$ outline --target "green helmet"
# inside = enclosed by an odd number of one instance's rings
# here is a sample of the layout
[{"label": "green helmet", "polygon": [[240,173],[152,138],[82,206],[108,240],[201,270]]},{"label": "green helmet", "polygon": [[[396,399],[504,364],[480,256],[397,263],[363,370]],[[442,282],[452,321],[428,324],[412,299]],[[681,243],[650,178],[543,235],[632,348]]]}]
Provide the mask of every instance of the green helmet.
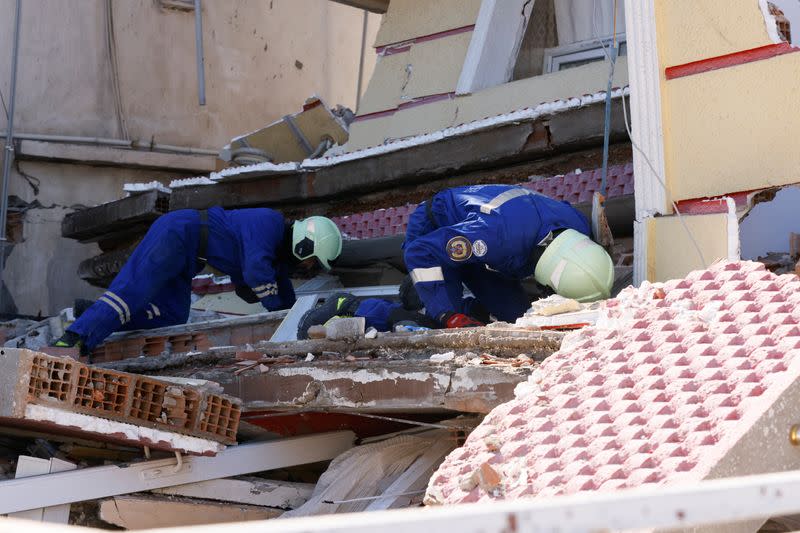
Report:
[{"label": "green helmet", "polygon": [[292,251],[299,260],[304,260],[315,256],[326,270],[331,270],[330,262],[334,260],[340,255],[342,247],[342,237],[340,231],[334,222],[328,218],[320,216],[314,216],[294,222],[292,230]]},{"label": "green helmet", "polygon": [[614,279],[614,266],[611,258],[604,248],[593,242],[588,236],[568,228],[555,238],[546,248],[536,266],[535,279],[541,284],[551,287],[558,295],[582,302],[589,302],[609,298]]}]

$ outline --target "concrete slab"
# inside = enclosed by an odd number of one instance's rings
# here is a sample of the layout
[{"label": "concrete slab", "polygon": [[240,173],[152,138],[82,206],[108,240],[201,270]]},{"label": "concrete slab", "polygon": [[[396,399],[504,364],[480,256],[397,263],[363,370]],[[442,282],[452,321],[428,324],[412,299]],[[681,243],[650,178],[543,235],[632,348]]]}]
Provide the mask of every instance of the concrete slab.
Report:
[{"label": "concrete slab", "polygon": [[[618,298],[607,302],[608,319],[566,338],[563,349],[546,360],[520,393],[518,398],[495,409],[469,437],[463,447],[451,454],[431,480],[426,499],[431,503],[456,503],[546,496],[698,481],[704,479],[783,471],[800,467],[800,449],[790,438],[800,394],[800,279],[792,274],[777,277],[755,262],[724,262],[662,285],[626,289]],[[488,466],[498,475],[490,487],[473,482],[472,474]],[[752,523],[728,531],[756,530]]]}]

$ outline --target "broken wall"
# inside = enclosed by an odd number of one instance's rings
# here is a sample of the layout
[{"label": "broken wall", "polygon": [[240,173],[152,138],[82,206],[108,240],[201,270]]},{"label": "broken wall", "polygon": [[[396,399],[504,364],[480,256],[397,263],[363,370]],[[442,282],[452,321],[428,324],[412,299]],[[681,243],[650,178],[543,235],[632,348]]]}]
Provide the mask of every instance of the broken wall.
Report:
[{"label": "broken wall", "polygon": [[664,281],[681,278],[688,272],[704,268],[717,260],[726,260],[729,256],[729,225],[731,221],[727,212],[707,215],[683,216],[682,221],[676,216],[650,218],[645,222],[648,242],[646,250],[647,279],[651,281]]},{"label": "broken wall", "polygon": [[[243,0],[235,2],[203,2],[205,69],[207,106],[198,106],[193,12],[163,9],[159,0],[86,0],[79,2],[25,1],[22,12],[15,121],[15,133],[119,139],[123,136],[118,110],[130,138],[146,145],[152,142],[217,150],[233,136],[260,127],[301,108],[306,97],[316,92],[332,104],[341,103],[355,108],[364,11],[321,0]],[[22,159],[10,179],[10,192],[28,202],[38,201],[45,208],[28,211],[24,219],[24,242],[14,245],[4,275],[14,302],[3,301],[1,311],[35,315],[53,313],[71,304],[75,297],[94,297],[98,292],[76,276],[78,262],[98,254],[97,245],[82,245],[60,238],[61,217],[77,206],[91,206],[121,198],[124,183],[159,181],[204,174],[216,169],[212,158],[197,162],[155,161],[151,152],[82,145],[79,149],[87,159],[63,157],[66,144],[42,141],[36,148],[45,156],[31,157],[18,147],[17,157]],[[0,52],[0,85],[6,97],[10,71],[14,0],[0,0],[0,33],[7,45]],[[368,18],[366,43],[376,36],[380,16],[371,14]],[[364,80],[369,79],[374,55],[366,54]],[[5,133],[6,117],[0,113],[0,132]],[[111,49],[116,57],[117,71],[111,67]],[[114,38],[110,48],[107,39],[111,26]],[[119,88],[119,107],[115,98],[114,84]]]},{"label": "broken wall", "polygon": [[[778,27],[767,0],[731,0],[722,10],[714,0],[681,0],[666,2],[649,0],[637,6],[627,22],[638,29],[628,47],[639,47],[631,66],[632,77],[638,83],[639,95],[632,95],[633,129],[648,132],[637,139],[646,154],[635,153],[638,230],[635,281],[683,276],[694,268],[707,267],[717,254],[735,261],[742,243],[738,238],[739,232],[723,229],[726,208],[709,210],[703,199],[730,195],[742,199],[746,192],[800,182],[800,157],[795,140],[800,128],[797,95],[800,89],[800,49],[791,47]],[[674,202],[691,213],[718,212],[719,227],[700,225],[688,227],[651,218],[654,214],[675,215]],[[697,256],[689,235],[704,242],[709,232],[716,233],[720,242],[708,241],[705,264],[698,264],[689,258]],[[662,253],[659,243],[675,243],[679,253]]]},{"label": "broken wall", "polygon": [[[199,107],[195,55],[194,12],[163,9],[157,0],[87,0],[80,2],[55,2],[44,0],[28,0],[23,4],[18,79],[16,130],[31,133],[117,138],[121,132],[115,115],[114,78],[108,43],[107,4],[111,5],[121,113],[131,138],[168,144],[218,149],[234,135],[259,128],[299,109],[306,97],[316,93],[332,106],[339,103],[355,109],[364,11],[323,0],[240,0],[236,2],[203,2],[203,34],[207,104]],[[0,32],[10,43],[14,18],[14,0],[0,0]],[[11,56],[10,46],[0,56],[0,82],[7,88]],[[380,16],[370,14],[366,42],[374,40]],[[365,55],[364,81],[369,80],[374,55]]]},{"label": "broken wall", "polygon": [[[457,88],[464,71],[470,48],[483,42],[475,30],[482,2],[478,0],[441,2],[429,0],[392,0],[375,43],[378,61],[355,120],[351,127],[347,151],[378,145],[390,140],[427,133],[468,122],[552,101],[604,91],[607,85],[608,65],[602,61],[581,65],[567,70],[496,85],[470,93],[462,93]],[[619,58],[613,83],[616,88],[628,83],[627,60],[624,56]],[[497,40],[491,34],[486,41]],[[504,31],[514,31],[502,25]],[[502,58],[513,63],[514,58]]]},{"label": "broken wall", "polygon": [[665,155],[669,195],[672,200],[692,199],[800,182],[800,152],[796,148],[796,133],[800,131],[800,116],[797,96],[800,91],[800,57],[799,50],[780,43],[772,17],[765,18],[758,0],[731,0],[723,10],[712,0],[691,1],[655,2],[662,86]]}]

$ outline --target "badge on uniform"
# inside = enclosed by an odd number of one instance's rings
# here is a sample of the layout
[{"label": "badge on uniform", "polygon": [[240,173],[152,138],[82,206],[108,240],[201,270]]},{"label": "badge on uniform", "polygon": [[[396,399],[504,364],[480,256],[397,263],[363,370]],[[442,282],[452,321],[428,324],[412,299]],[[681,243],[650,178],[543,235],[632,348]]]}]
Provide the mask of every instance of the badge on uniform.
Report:
[{"label": "badge on uniform", "polygon": [[473,252],[476,257],[482,257],[486,255],[488,248],[484,240],[477,240],[472,243]]},{"label": "badge on uniform", "polygon": [[462,236],[457,236],[449,240],[446,246],[446,251],[451,260],[458,262],[468,260],[472,255],[472,246],[468,239]]}]

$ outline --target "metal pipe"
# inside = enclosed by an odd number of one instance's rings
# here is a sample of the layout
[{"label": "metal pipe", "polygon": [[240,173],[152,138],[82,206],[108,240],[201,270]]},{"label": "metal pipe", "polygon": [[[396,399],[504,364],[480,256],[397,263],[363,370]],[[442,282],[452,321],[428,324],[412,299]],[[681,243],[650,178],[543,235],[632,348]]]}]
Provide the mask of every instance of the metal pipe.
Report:
[{"label": "metal pipe", "polygon": [[3,308],[3,291],[5,283],[4,269],[7,234],[6,229],[8,205],[8,185],[11,166],[14,157],[13,136],[14,115],[15,111],[16,88],[21,12],[21,0],[16,0],[11,73],[10,86],[10,100],[8,114],[8,123],[3,161],[2,186],[0,205],[0,313]]},{"label": "metal pipe", "polygon": [[202,33],[202,15],[201,0],[194,0],[195,18],[195,28],[196,54],[198,85],[199,99],[199,105],[203,107],[206,103],[204,69],[204,57]]},{"label": "metal pipe", "polygon": [[364,9],[363,13],[362,34],[360,54],[360,58],[358,74],[357,85],[356,112],[357,113],[360,106],[360,101],[362,92],[363,76],[364,64],[365,60],[366,38],[368,23],[368,11]]},{"label": "metal pipe", "polygon": [[[102,146],[109,146],[133,149],[148,149],[145,151],[154,151],[169,152],[181,154],[208,155],[218,156],[218,151],[214,150],[190,147],[186,147],[163,144],[141,144],[136,141],[94,137],[68,136],[40,134],[16,133],[13,139],[76,144],[88,144]],[[6,134],[0,133],[0,137],[5,138]]]}]

